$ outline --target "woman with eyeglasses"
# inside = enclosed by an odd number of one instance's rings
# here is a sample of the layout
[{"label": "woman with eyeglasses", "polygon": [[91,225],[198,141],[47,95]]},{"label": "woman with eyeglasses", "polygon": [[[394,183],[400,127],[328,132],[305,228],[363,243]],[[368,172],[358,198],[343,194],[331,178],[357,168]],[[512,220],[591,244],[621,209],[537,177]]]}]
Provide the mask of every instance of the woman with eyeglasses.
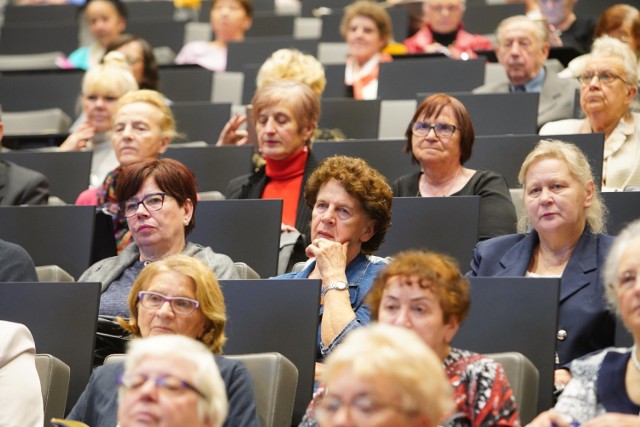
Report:
[{"label": "woman with eyeglasses", "polygon": [[589,58],[578,78],[581,84],[580,91],[580,105],[586,117],[582,119],[572,119],[549,122],[540,129],[540,135],[550,135],[588,133],[603,133],[605,138],[602,178],[602,191],[623,191],[627,187],[640,185],[640,113],[633,112],[631,107],[638,90],[638,78],[637,59],[629,46],[619,40],[606,36],[595,41]]},{"label": "woman with eyeglasses", "polygon": [[120,401],[118,415],[118,427],[146,426],[150,423],[167,427],[221,427],[226,417],[227,405],[226,391],[218,367],[211,358],[206,347],[196,341],[181,336],[165,336],[136,340],[129,348],[124,374],[119,378],[120,390]]},{"label": "woman with eyeglasses", "polygon": [[577,358],[614,344],[615,322],[604,301],[604,287],[600,277],[605,258],[614,238],[605,234],[606,208],[594,183],[590,165],[584,153],[575,145],[557,140],[542,140],[526,157],[521,167],[518,178],[523,190],[523,203],[526,214],[520,218],[518,234],[497,237],[477,244],[467,276],[490,277],[561,277],[558,314],[558,329],[556,337],[556,363],[555,382],[557,391],[561,391],[570,378],[567,364]]},{"label": "woman with eyeglasses", "polygon": [[[229,414],[225,423],[225,427],[245,426],[256,427],[260,426],[258,418],[252,382],[249,373],[241,362],[219,356],[226,340],[225,334],[226,316],[224,298],[216,277],[207,265],[194,257],[181,254],[177,254],[150,264],[141,271],[128,294],[128,312],[132,314],[129,320],[118,319],[120,324],[133,335],[134,339],[166,335],[182,335],[200,341],[210,349],[209,357],[216,360],[226,389],[229,403]],[[112,427],[117,424],[118,392],[117,380],[125,368],[124,363],[112,363],[95,369],[87,386],[69,415],[69,419],[81,421],[93,427]]]},{"label": "woman with eyeglasses", "polygon": [[437,197],[460,196],[480,196],[480,208],[478,234],[480,240],[515,232],[516,213],[505,178],[501,175],[489,170],[474,170],[462,166],[471,156],[475,135],[473,125],[466,109],[460,101],[446,94],[436,94],[424,99],[417,109],[405,133],[407,141],[405,151],[411,154],[411,160],[421,166],[421,171],[398,178],[393,184],[394,197]]},{"label": "woman with eyeglasses", "polygon": [[239,278],[232,261],[228,256],[216,253],[211,248],[188,242],[185,237],[195,226],[195,209],[197,204],[196,185],[194,173],[181,163],[172,159],[161,159],[144,162],[138,162],[124,168],[120,174],[115,189],[115,198],[120,201],[120,209],[126,219],[133,241],[117,256],[104,259],[94,264],[79,278],[78,282],[101,282],[102,292],[99,315],[129,317],[130,313],[126,301],[133,282],[146,265],[178,253],[191,256],[204,262],[216,275],[218,279],[232,279]]}]

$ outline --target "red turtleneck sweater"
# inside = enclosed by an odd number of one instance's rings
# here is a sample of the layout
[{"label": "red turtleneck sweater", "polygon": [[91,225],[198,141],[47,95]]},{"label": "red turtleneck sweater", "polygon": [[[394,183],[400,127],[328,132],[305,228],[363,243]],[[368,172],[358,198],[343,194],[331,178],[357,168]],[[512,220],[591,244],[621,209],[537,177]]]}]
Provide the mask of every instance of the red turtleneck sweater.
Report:
[{"label": "red turtleneck sweater", "polygon": [[298,203],[301,194],[301,190],[304,171],[308,155],[308,148],[305,147],[283,160],[274,160],[266,159],[266,167],[265,172],[269,180],[265,187],[262,195],[262,199],[283,199],[283,213],[282,222],[287,225],[295,227]]}]

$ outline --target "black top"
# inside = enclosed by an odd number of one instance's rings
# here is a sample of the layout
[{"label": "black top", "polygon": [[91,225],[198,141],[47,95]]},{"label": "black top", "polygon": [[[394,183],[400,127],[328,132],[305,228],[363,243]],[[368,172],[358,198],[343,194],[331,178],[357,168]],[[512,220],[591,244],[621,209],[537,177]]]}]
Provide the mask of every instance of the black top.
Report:
[{"label": "black top", "polygon": [[[466,185],[462,189],[450,196],[480,196],[480,206],[478,230],[479,239],[483,240],[502,235],[515,233],[517,221],[516,213],[505,178],[500,174],[487,170],[477,170]],[[422,171],[399,177],[393,184],[393,192],[395,197],[420,197],[419,188],[419,181]]]},{"label": "black top", "polygon": [[595,26],[595,21],[591,18],[580,18],[579,16],[569,28],[561,33],[560,38],[564,46],[569,47],[573,47],[584,53],[590,52],[593,39],[593,34]]}]

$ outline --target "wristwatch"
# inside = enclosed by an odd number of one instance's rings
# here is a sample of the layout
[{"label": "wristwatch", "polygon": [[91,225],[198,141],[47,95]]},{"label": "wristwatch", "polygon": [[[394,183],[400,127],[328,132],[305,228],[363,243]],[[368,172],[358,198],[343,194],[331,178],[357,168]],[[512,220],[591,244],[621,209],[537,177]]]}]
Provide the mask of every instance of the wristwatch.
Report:
[{"label": "wristwatch", "polygon": [[326,293],[332,290],[336,290],[343,291],[348,289],[348,286],[346,282],[342,281],[336,281],[331,283],[325,287],[323,287],[321,293],[321,294],[323,298],[326,294]]}]

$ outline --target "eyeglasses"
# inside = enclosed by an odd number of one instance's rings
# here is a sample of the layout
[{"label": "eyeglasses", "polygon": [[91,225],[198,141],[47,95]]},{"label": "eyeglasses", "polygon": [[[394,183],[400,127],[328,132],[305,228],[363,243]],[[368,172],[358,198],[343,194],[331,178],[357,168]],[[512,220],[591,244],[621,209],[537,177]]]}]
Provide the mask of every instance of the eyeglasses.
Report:
[{"label": "eyeglasses", "polygon": [[412,131],[413,135],[418,136],[427,136],[433,128],[435,135],[439,138],[449,139],[458,128],[453,125],[445,123],[441,123],[431,124],[424,122],[412,122]]},{"label": "eyeglasses", "polygon": [[386,409],[392,409],[410,415],[414,415],[416,411],[411,411],[396,405],[376,401],[368,396],[364,396],[358,397],[348,403],[344,402],[338,398],[325,396],[318,403],[315,410],[317,418],[321,425],[327,424],[343,407],[349,410],[351,417],[356,424],[365,425],[372,419],[382,411]]},{"label": "eyeglasses", "polygon": [[139,299],[142,306],[150,310],[158,310],[163,306],[165,302],[169,302],[171,309],[176,315],[185,316],[189,315],[195,311],[199,306],[199,302],[190,298],[180,297],[168,297],[157,292],[145,291],[140,291],[138,294]]},{"label": "eyeglasses", "polygon": [[129,199],[123,203],[124,216],[128,218],[133,216],[137,213],[139,205],[143,205],[148,212],[158,211],[158,210],[162,209],[166,194],[167,193],[160,192],[156,193],[152,193],[144,196],[142,200],[138,201],[134,199]]},{"label": "eyeglasses", "polygon": [[622,80],[625,84],[628,82],[621,77],[613,73],[607,71],[603,71],[603,72],[599,74],[594,72],[586,72],[581,75],[577,77],[578,81],[583,85],[587,85],[591,82],[594,77],[597,77],[600,83],[606,85],[611,85],[617,79]]},{"label": "eyeglasses", "polygon": [[144,374],[134,374],[130,375],[120,375],[118,378],[118,384],[123,387],[129,390],[138,390],[149,381],[152,381],[157,389],[172,395],[177,395],[181,393],[185,390],[191,390],[201,397],[206,399],[205,395],[193,385],[186,381],[171,375],[165,375],[154,377]]}]

